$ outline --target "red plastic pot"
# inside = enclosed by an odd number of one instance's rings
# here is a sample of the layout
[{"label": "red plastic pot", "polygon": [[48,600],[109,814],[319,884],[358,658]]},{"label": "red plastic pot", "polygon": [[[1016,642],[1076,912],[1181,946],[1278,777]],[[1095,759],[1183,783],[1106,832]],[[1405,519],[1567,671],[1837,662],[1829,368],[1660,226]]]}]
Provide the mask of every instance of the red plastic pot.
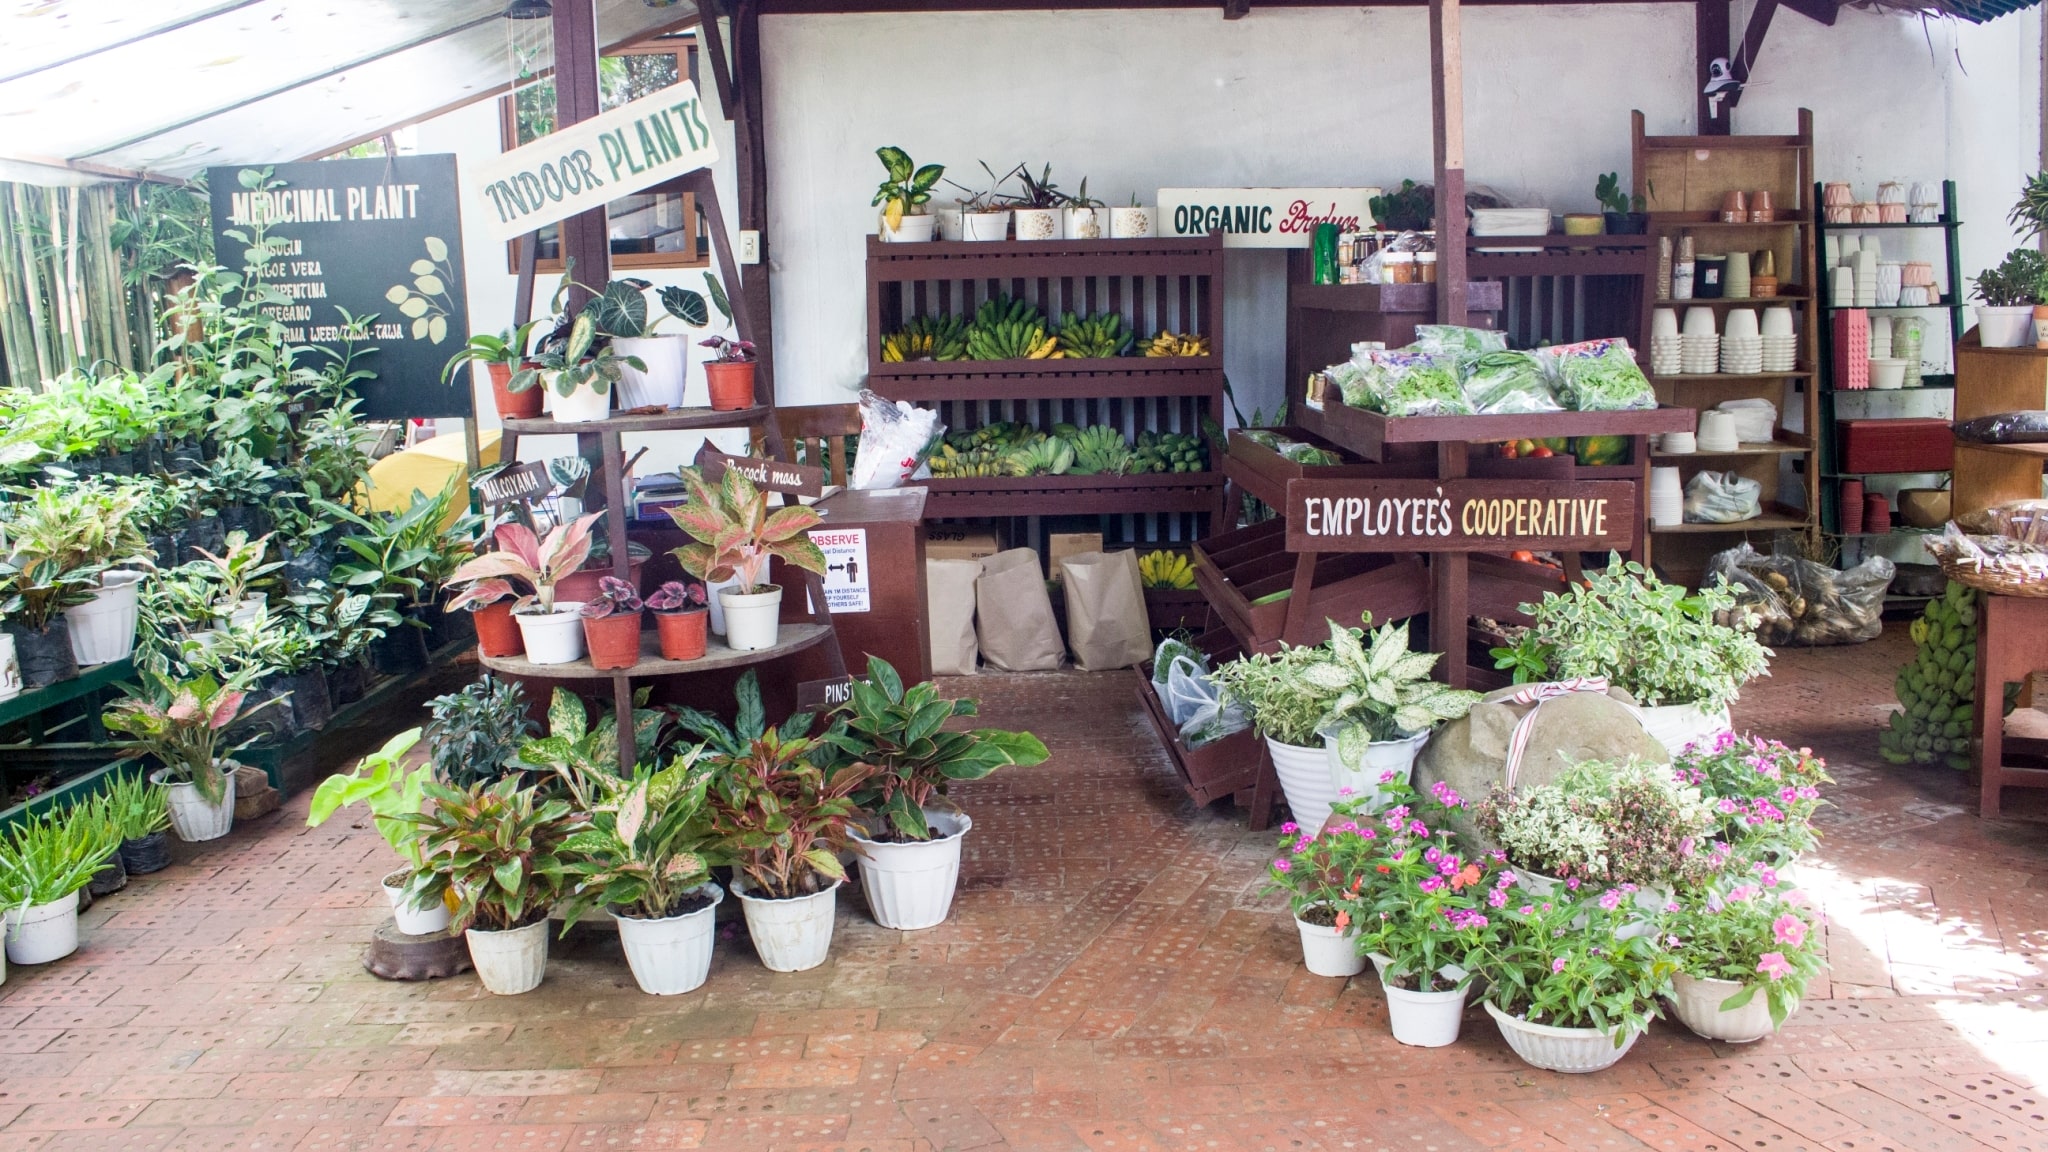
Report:
[{"label": "red plastic pot", "polygon": [[693,610],[655,613],[662,657],[672,660],[695,660],[703,657],[706,652],[709,612],[707,607]]},{"label": "red plastic pot", "polygon": [[615,613],[601,618],[584,617],[582,621],[591,665],[594,669],[605,670],[629,668],[639,661],[641,612]]},{"label": "red plastic pot", "polygon": [[755,365],[754,361],[732,362],[713,361],[705,364],[706,375],[712,410],[729,411],[753,407],[755,403],[754,381]]},{"label": "red plastic pot", "polygon": [[495,408],[500,419],[531,419],[541,416],[544,397],[541,387],[537,384],[517,394],[508,390],[512,372],[511,365],[499,363],[486,364],[492,386]]},{"label": "red plastic pot", "polygon": [[517,656],[523,654],[523,638],[512,616],[512,600],[501,600],[476,609],[473,614],[480,655],[497,658]]}]

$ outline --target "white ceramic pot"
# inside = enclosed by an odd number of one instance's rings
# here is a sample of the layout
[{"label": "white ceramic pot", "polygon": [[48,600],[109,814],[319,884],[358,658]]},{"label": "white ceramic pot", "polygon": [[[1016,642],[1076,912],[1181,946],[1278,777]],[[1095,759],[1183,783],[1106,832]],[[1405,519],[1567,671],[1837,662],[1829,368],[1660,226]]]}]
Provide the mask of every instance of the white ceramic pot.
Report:
[{"label": "white ceramic pot", "polygon": [[1562,1073],[1586,1073],[1599,1071],[1612,1066],[1625,1056],[1642,1033],[1633,1030],[1617,1045],[1612,1035],[1590,1028],[1562,1028],[1533,1023],[1506,1014],[1489,1001],[1484,1005],[1498,1025],[1503,1037],[1520,1058],[1533,1066]]},{"label": "white ceramic pot", "polygon": [[100,585],[87,603],[66,609],[67,626],[74,655],[80,665],[100,665],[124,659],[131,654],[137,631],[139,586],[145,577],[140,571],[117,570],[104,573]]},{"label": "white ceramic pot", "polygon": [[1018,208],[1013,210],[1015,225],[1016,239],[1020,241],[1032,241],[1055,240],[1061,238],[1061,215],[1059,209]]},{"label": "white ceramic pot", "polygon": [[1981,345],[1988,348],[2008,348],[2024,346],[2033,334],[2033,311],[2031,305],[1997,307],[1979,305],[1975,308]]},{"label": "white ceramic pot", "polygon": [[1330,808],[1337,798],[1331,780],[1328,755],[1322,748],[1283,744],[1268,737],[1266,743],[1294,821],[1307,833],[1318,832],[1330,814]]},{"label": "white ceramic pot", "polygon": [[733,892],[742,902],[748,929],[762,963],[771,970],[781,972],[802,971],[820,966],[828,957],[834,926],[837,884],[818,893],[786,899],[772,899],[754,895],[744,877],[735,876]]},{"label": "white ceramic pot", "polygon": [[512,618],[519,625],[527,662],[540,665],[569,663],[584,657],[586,650],[585,639],[580,617],[581,602],[557,602],[552,613],[515,613]]},{"label": "white ceramic pot", "polygon": [[169,813],[173,829],[180,840],[189,843],[209,841],[225,836],[233,827],[236,792],[236,781],[232,768],[226,768],[222,798],[218,804],[207,804],[194,784],[170,781],[170,769],[161,769],[150,775],[151,782],[166,785]]},{"label": "white ceramic pot", "polygon": [[466,930],[465,935],[472,963],[484,987],[495,995],[516,995],[528,992],[539,986],[545,973],[552,922],[544,918],[537,923],[506,931]]},{"label": "white ceramic pot", "polygon": [[639,919],[616,913],[614,917],[627,960],[641,991],[654,995],[678,995],[699,988],[708,978],[714,946],[716,910],[725,894],[715,883],[706,883],[693,890],[709,895],[711,903],[694,911],[657,920]]},{"label": "white ceramic pot", "polygon": [[450,913],[445,901],[436,901],[424,908],[415,907],[405,899],[404,888],[410,874],[402,870],[386,875],[381,885],[391,906],[396,929],[401,933],[414,936],[435,935],[446,931],[450,923]]},{"label": "white ceramic pot", "polygon": [[267,603],[266,598],[260,595],[252,594],[246,596],[225,613],[219,613],[220,604],[215,605],[216,614],[213,618],[215,629],[221,630],[253,620],[262,613]]},{"label": "white ceramic pot", "polygon": [[0,632],[0,701],[11,699],[23,692],[23,682],[13,634]]},{"label": "white ceramic pot", "polygon": [[[1681,971],[1672,975],[1673,992],[1671,1002],[1678,1019],[1699,1036],[1731,1043],[1748,1043],[1772,1034],[1777,1028],[1770,1016],[1767,997],[1760,988],[1744,1006],[1731,1010],[1721,1008],[1722,1003],[1742,990],[1746,986],[1728,980],[1695,978]],[[1796,1001],[1791,1011],[1797,1012]]]},{"label": "white ceramic pot", "polygon": [[887,227],[886,218],[880,222],[880,233],[883,240],[891,243],[914,242],[929,242],[934,238],[937,222],[936,217],[928,214],[908,215],[902,217],[897,228],[893,230]]},{"label": "white ceramic pot", "polygon": [[1069,207],[1064,210],[1063,225],[1065,238],[1087,240],[1106,238],[1109,234],[1109,210],[1104,207]]},{"label": "white ceramic pot", "polygon": [[5,911],[5,953],[8,961],[17,965],[33,965],[51,962],[69,955],[78,948],[78,895],[76,891],[58,900],[25,908],[11,907]]},{"label": "white ceramic pot", "polygon": [[1361,763],[1345,764],[1340,752],[1338,735],[1333,730],[1323,736],[1327,763],[1333,789],[1342,797],[1348,788],[1351,796],[1367,796],[1377,803],[1383,775],[1394,772],[1394,780],[1406,785],[1411,779],[1415,759],[1430,737],[1428,732],[1420,733],[1403,740],[1370,742],[1367,746]]},{"label": "white ceramic pot", "polygon": [[1634,709],[1645,730],[1662,744],[1674,758],[1696,742],[1709,740],[1733,729],[1729,712],[1725,706],[1714,712],[1707,712],[1692,704],[1639,707]]},{"label": "white ceramic pot", "polygon": [[1008,210],[978,213],[964,213],[962,219],[963,240],[976,242],[1005,241],[1008,237],[1011,214]]},{"label": "white ceramic pot", "polygon": [[1389,984],[1383,987],[1388,1003],[1392,1032],[1397,1041],[1408,1046],[1429,1047],[1447,1046],[1457,1041],[1469,986],[1442,992],[1424,992],[1405,990]]},{"label": "white ceramic pot", "polygon": [[964,813],[925,810],[925,817],[935,836],[923,842],[877,842],[856,829],[852,836],[862,849],[859,869],[862,885],[872,916],[883,927],[898,930],[919,930],[937,926],[947,918],[957,885],[964,837],[973,823]]},{"label": "white ceramic pot", "polygon": [[688,337],[678,334],[635,338],[615,338],[612,343],[613,351],[620,356],[636,356],[646,364],[645,371],[622,364],[622,375],[618,386],[621,409],[657,405],[665,409],[682,407],[688,368],[688,349],[691,343]]},{"label": "white ceramic pot", "polygon": [[773,647],[776,642],[782,589],[771,585],[766,591],[746,595],[729,588],[718,592],[725,618],[727,646],[736,651],[749,651]]},{"label": "white ceramic pot", "polygon": [[956,207],[936,209],[932,214],[936,221],[936,239],[947,241],[958,241],[962,239],[962,223],[963,211]]},{"label": "white ceramic pot", "polygon": [[1356,952],[1356,931],[1349,928],[1342,930],[1315,924],[1296,917],[1295,921],[1300,938],[1305,965],[1311,973],[1319,976],[1345,978],[1357,975],[1365,969],[1366,957]]},{"label": "white ceramic pot", "polygon": [[1147,238],[1157,235],[1157,206],[1144,206],[1134,207],[1126,206],[1110,208],[1110,235],[1115,238]]}]

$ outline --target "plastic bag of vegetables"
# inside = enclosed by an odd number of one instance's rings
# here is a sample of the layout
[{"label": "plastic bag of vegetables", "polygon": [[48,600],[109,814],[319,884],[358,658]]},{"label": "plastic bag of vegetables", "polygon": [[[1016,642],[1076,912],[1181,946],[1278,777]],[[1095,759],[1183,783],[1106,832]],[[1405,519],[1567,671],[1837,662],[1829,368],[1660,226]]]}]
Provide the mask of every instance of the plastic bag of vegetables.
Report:
[{"label": "plastic bag of vegetables", "polygon": [[1475,411],[1465,396],[1452,360],[1406,351],[1377,351],[1366,353],[1363,363],[1355,359],[1350,365],[1359,371],[1339,376],[1333,368],[1330,378],[1340,382],[1345,405],[1377,411],[1392,417],[1439,415],[1470,415]]},{"label": "plastic bag of vegetables", "polygon": [[1656,393],[1638,365],[1625,338],[1608,338],[1537,350],[1551,370],[1558,396],[1570,411],[1609,411],[1657,408]]},{"label": "plastic bag of vegetables", "polygon": [[1714,556],[1709,562],[1707,581],[1719,580],[1735,591],[1738,602],[1732,612],[1752,614],[1757,639],[1767,647],[1836,645],[1866,642],[1881,634],[1884,596],[1897,570],[1891,560],[1872,556],[1851,569],[1839,571],[1794,555],[1761,555],[1745,543]]},{"label": "plastic bag of vegetables", "polygon": [[1557,399],[1543,361],[1536,353],[1520,351],[1497,351],[1483,354],[1462,362],[1464,394],[1475,410],[1482,414],[1512,414],[1562,411],[1564,406]]},{"label": "plastic bag of vegetables", "polygon": [[1417,325],[1415,331],[1415,341],[1407,350],[1437,356],[1473,357],[1507,350],[1507,336],[1504,332],[1453,325]]}]

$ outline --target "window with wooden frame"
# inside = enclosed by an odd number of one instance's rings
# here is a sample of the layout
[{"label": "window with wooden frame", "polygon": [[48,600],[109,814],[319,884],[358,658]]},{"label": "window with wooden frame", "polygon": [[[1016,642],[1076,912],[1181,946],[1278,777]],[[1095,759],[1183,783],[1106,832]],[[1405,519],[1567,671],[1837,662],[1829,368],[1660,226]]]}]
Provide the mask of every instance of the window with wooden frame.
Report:
[{"label": "window with wooden frame", "polygon": [[[682,191],[679,181],[669,181],[614,200],[607,205],[612,269],[701,267],[710,265],[709,238],[693,193]],[[600,105],[605,111],[683,80],[698,81],[698,59],[696,34],[687,32],[663,36],[609,51],[600,61]],[[500,100],[502,150],[510,150],[551,133],[554,125],[555,91],[551,73]],[[540,230],[536,269],[542,273],[563,271],[558,227],[551,224]],[[508,242],[508,270],[517,274],[524,237]]]}]

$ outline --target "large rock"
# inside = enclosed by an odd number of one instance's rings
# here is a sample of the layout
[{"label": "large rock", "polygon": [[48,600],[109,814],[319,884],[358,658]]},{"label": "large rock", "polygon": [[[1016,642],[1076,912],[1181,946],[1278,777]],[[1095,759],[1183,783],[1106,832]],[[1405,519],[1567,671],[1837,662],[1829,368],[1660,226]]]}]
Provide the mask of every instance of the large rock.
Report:
[{"label": "large rock", "polygon": [[[1617,688],[1604,695],[1581,691],[1542,702],[1514,785],[1517,793],[1548,784],[1572,764],[1589,760],[1620,762],[1632,757],[1651,763],[1670,763],[1670,754],[1643,726],[1630,707],[1633,699]],[[1414,777],[1416,790],[1425,793],[1438,782],[1448,782],[1468,804],[1448,819],[1453,829],[1476,851],[1492,850],[1497,845],[1479,834],[1469,814],[1473,807],[1504,782],[1509,741],[1517,723],[1535,706],[1507,702],[1523,685],[1492,692],[1475,705],[1468,716],[1438,729],[1418,759]]]}]

